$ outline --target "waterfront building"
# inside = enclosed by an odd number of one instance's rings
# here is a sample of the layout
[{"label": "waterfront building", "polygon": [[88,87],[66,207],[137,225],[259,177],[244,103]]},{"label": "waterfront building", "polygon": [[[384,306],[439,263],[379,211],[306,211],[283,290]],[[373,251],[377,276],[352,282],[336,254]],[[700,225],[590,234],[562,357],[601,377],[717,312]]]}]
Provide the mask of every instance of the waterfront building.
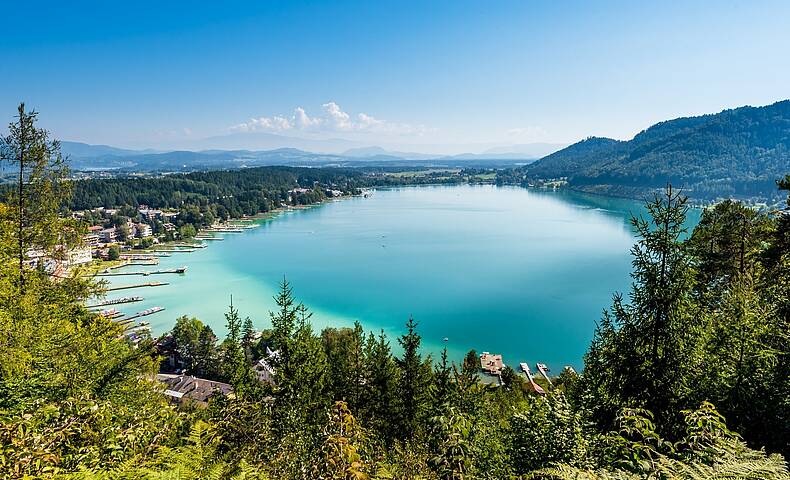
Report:
[{"label": "waterfront building", "polygon": [[484,352],[480,356],[480,361],[483,372],[493,375],[499,375],[504,367],[502,355],[495,355],[488,352]]}]

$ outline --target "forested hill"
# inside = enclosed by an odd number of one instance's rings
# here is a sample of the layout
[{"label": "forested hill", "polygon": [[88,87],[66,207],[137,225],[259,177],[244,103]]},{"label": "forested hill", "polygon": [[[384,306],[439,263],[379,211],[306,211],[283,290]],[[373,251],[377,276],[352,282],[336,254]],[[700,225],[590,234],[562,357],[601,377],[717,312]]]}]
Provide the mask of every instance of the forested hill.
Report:
[{"label": "forested hill", "polygon": [[528,177],[541,179],[567,177],[571,186],[587,191],[634,197],[641,197],[652,189],[664,187],[668,181],[684,190],[694,200],[715,200],[721,198],[737,198],[757,201],[778,200],[775,181],[790,170],[790,99],[762,107],[743,107],[705,116],[682,118],[661,122],[639,133],[630,141],[591,137],[550,155],[525,168]]}]

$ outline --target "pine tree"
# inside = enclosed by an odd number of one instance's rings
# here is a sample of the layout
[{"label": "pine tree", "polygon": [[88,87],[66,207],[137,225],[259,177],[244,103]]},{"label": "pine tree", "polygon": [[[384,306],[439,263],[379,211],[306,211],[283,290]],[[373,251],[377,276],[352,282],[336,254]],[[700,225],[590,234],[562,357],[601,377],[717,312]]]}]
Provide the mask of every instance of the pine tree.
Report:
[{"label": "pine tree", "polygon": [[585,380],[600,406],[607,405],[609,421],[617,406],[640,405],[654,412],[661,425],[669,429],[674,424],[669,417],[681,407],[678,403],[689,396],[692,375],[697,358],[697,350],[702,324],[701,319],[695,314],[692,300],[693,274],[689,258],[682,243],[686,230],[684,224],[688,209],[686,197],[668,186],[665,192],[646,205],[651,218],[633,217],[632,224],[640,238],[631,251],[633,258],[633,283],[629,304],[624,303],[621,295],[615,295],[611,310],[605,313],[585,360]]},{"label": "pine tree", "polygon": [[323,412],[328,407],[329,401],[326,395],[326,383],[327,361],[321,340],[314,335],[310,321],[312,314],[304,305],[300,304],[296,308],[296,323],[292,336],[287,339],[288,351],[279,361],[280,366],[277,372],[277,395],[276,399],[277,411],[282,418],[279,424],[281,434],[293,433],[314,434],[321,425]]},{"label": "pine tree", "polygon": [[298,306],[293,298],[292,289],[287,280],[284,277],[281,283],[279,292],[274,298],[275,302],[279,309],[278,311],[269,313],[272,326],[272,340],[273,348],[279,352],[277,356],[271,360],[274,366],[277,371],[278,365],[285,362],[289,354],[290,347],[289,343],[295,327],[297,317],[296,317]]},{"label": "pine tree", "polygon": [[440,363],[437,365],[434,377],[434,383],[433,408],[435,412],[446,412],[449,407],[455,404],[456,384],[452,377],[452,366],[448,363],[447,350],[445,346],[441,352]]},{"label": "pine tree", "polygon": [[422,424],[428,409],[429,395],[428,386],[429,378],[419,350],[422,337],[416,331],[417,323],[411,316],[406,324],[407,333],[399,338],[399,342],[403,350],[403,356],[397,361],[400,368],[399,396],[400,404],[400,417],[399,422],[404,438],[413,438]]},{"label": "pine tree", "polygon": [[231,297],[231,303],[229,307],[229,311],[225,314],[226,322],[227,335],[222,344],[222,370],[224,379],[231,383],[237,396],[242,397],[249,394],[258,385],[250,364],[245,357],[244,351],[241,345],[241,322],[238,311],[233,305]]},{"label": "pine tree", "polygon": [[250,317],[245,317],[243,324],[241,338],[241,344],[244,351],[246,357],[248,361],[252,361],[253,357],[252,349],[255,338],[255,332],[253,323]]},{"label": "pine tree", "polygon": [[363,424],[368,425],[380,434],[387,445],[391,445],[398,436],[398,390],[399,370],[391,353],[389,343],[382,329],[377,338],[371,332],[366,343],[365,366],[366,377],[364,389],[362,393],[361,412],[363,419]]},{"label": "pine tree", "polygon": [[61,208],[66,207],[71,193],[71,183],[67,181],[68,170],[60,151],[59,141],[50,140],[48,132],[35,126],[38,115],[35,111],[26,111],[23,103],[18,106],[17,121],[9,123],[9,135],[0,139],[0,161],[9,163],[16,173],[14,188],[9,190],[5,200],[8,208],[3,209],[3,256],[15,257],[17,265],[16,284],[20,297],[25,292],[26,278],[30,272],[25,266],[29,250],[38,250],[52,258],[63,258],[65,251],[77,242],[79,232],[74,223],[60,217]]}]

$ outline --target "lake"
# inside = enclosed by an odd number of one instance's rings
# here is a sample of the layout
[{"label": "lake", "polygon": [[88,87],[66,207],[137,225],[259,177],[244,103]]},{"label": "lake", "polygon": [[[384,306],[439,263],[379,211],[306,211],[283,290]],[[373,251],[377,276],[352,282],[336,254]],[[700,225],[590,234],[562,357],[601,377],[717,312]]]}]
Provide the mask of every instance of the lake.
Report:
[{"label": "lake", "polygon": [[[506,364],[543,362],[557,372],[564,365],[582,366],[582,359],[602,310],[609,306],[613,292],[628,292],[631,268],[629,250],[635,239],[628,221],[631,214],[644,214],[641,202],[560,191],[488,186],[427,186],[375,190],[368,198],[356,197],[283,213],[242,234],[222,234],[226,240],[207,242],[208,248],[163,258],[157,267],[126,267],[126,271],[189,266],[185,275],[111,277],[111,283],[116,285],[158,280],[170,282],[167,286],[110,292],[109,298],[133,295],[144,296],[146,300],[118,308],[128,314],[158,305],[167,310],[147,317],[155,335],[168,331],[180,315],[196,316],[224,336],[224,314],[232,296],[234,305],[260,329],[270,326],[268,312],[276,307],[272,299],[284,275],[292,285],[296,297],[314,311],[313,324],[317,331],[326,326],[351,326],[356,319],[369,331],[385,330],[394,348],[410,314],[417,320],[426,351],[436,355],[446,344],[451,359],[459,361],[469,349],[503,354]],[[700,212],[694,211],[690,224],[696,223]]]}]

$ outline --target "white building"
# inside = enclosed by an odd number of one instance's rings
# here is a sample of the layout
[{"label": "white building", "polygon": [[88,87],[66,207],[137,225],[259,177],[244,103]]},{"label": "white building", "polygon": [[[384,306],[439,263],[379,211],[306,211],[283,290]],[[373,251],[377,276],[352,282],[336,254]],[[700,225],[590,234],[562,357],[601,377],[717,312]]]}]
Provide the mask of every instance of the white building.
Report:
[{"label": "white building", "polygon": [[147,224],[143,223],[139,223],[135,225],[135,229],[137,234],[136,236],[140,238],[144,238],[152,236],[153,232],[151,226]]},{"label": "white building", "polygon": [[77,247],[69,251],[66,256],[65,262],[66,266],[71,266],[89,263],[92,261],[92,252],[90,246],[80,246],[82,247]]}]

